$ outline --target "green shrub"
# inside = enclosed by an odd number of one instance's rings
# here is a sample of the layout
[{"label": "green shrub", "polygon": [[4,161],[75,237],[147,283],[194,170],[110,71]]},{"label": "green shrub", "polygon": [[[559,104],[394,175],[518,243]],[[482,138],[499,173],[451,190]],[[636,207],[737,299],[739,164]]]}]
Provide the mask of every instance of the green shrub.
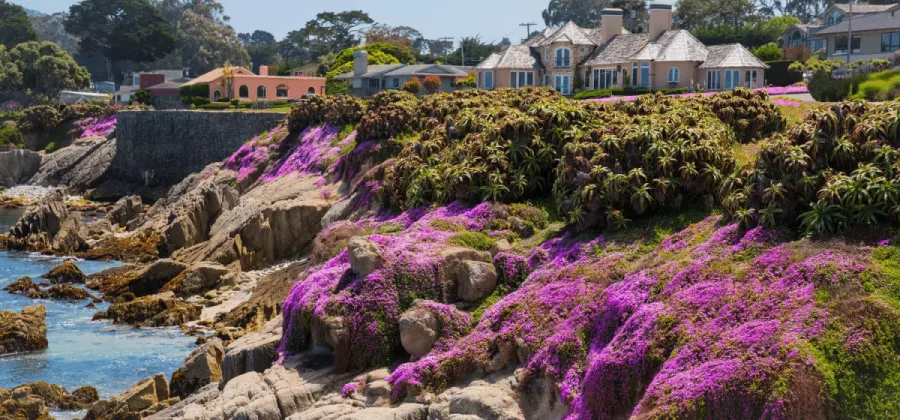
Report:
[{"label": "green shrub", "polygon": [[237,101],[237,99],[230,99],[226,97],[221,97],[217,99],[216,98],[215,102],[220,103],[230,103],[233,101]]},{"label": "green shrub", "polygon": [[462,232],[453,235],[449,240],[448,243],[477,250],[486,251],[490,249],[496,241],[496,240],[489,237],[479,232]]},{"label": "green shrub", "polygon": [[61,115],[57,109],[53,107],[45,105],[38,105],[32,107],[26,108],[23,112],[18,122],[18,126],[24,132],[34,132],[45,133],[50,132],[57,128],[62,121]]},{"label": "green shrub", "polygon": [[896,70],[883,71],[885,72],[872,73],[868,75],[868,80],[860,83],[853,96],[853,99],[864,99],[872,101],[885,101],[894,99],[900,95],[900,71]]},{"label": "green shrub", "polygon": [[758,47],[751,52],[762,61],[778,61],[784,59],[784,54],[782,50],[778,45],[773,42],[771,42],[764,45]]},{"label": "green shrub", "polygon": [[51,142],[47,144],[47,145],[44,149],[45,152],[49,154],[50,153],[52,153],[56,151],[57,147],[55,142]]},{"label": "green shrub", "polygon": [[789,60],[782,60],[780,61],[769,61],[765,63],[771,67],[765,73],[767,84],[773,86],[788,86],[803,81],[803,76],[802,72],[790,71],[789,68],[794,62]]},{"label": "green shrub", "polygon": [[866,81],[868,75],[861,73],[857,73],[847,78],[841,79],[835,79],[831,77],[831,71],[822,69],[814,72],[809,84],[810,95],[816,100],[822,102],[836,102],[844,100],[851,96],[854,92],[858,91],[859,85]]},{"label": "green shrub", "polygon": [[595,90],[592,90],[580,92],[573,97],[577,100],[587,99],[600,98],[604,98],[612,96],[612,91],[609,89],[599,89]]},{"label": "green shrub", "polygon": [[236,108],[238,108],[240,104],[240,100],[236,98],[229,100],[230,105]]},{"label": "green shrub", "polygon": [[198,106],[196,107],[203,110],[226,110],[231,108],[231,105],[228,103],[209,103]]},{"label": "green shrub", "polygon": [[15,126],[14,124],[10,123],[0,125],[0,147],[10,144],[17,147],[23,145],[24,141],[23,136]]},{"label": "green shrub", "polygon": [[200,97],[209,98],[210,94],[210,88],[208,83],[197,83],[191,85],[181,86],[179,89],[179,94],[182,98],[191,97]]},{"label": "green shrub", "polygon": [[414,95],[418,95],[422,90],[422,83],[417,77],[413,77],[413,78],[406,82],[401,88],[402,91],[408,92]]},{"label": "green shrub", "polygon": [[134,103],[148,105],[152,104],[152,95],[147,91],[143,89],[136,91],[130,103]]}]

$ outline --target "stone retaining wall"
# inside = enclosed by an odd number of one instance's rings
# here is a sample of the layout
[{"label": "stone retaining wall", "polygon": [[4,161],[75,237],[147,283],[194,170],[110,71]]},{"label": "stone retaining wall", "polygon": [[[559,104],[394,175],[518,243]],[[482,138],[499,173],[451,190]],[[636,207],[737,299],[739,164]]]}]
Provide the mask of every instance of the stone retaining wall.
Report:
[{"label": "stone retaining wall", "polygon": [[226,159],[248,140],[266,130],[271,129],[285,118],[285,114],[271,113],[173,110],[169,111],[124,111],[118,113],[116,154],[112,164],[110,175],[112,179],[154,187],[168,187],[181,181],[189,174],[200,171],[208,164]]}]

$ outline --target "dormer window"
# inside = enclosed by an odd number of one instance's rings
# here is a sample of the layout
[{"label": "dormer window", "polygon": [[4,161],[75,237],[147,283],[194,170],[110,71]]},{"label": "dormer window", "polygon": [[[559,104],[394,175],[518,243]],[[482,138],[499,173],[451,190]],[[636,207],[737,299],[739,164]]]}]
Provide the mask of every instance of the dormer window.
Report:
[{"label": "dormer window", "polygon": [[556,50],[556,58],[555,67],[560,68],[566,68],[571,66],[571,50],[567,48],[561,48]]}]

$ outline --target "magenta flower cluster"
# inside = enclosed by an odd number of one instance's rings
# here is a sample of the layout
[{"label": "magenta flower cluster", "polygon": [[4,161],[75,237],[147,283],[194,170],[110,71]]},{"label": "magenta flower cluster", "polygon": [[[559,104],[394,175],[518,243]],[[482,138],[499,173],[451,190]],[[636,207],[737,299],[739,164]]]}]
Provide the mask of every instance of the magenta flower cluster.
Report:
[{"label": "magenta flower cluster", "polygon": [[116,129],[117,119],[116,113],[109,115],[98,117],[89,117],[75,121],[73,131],[80,132],[78,136],[80,138],[99,136],[106,137]]}]

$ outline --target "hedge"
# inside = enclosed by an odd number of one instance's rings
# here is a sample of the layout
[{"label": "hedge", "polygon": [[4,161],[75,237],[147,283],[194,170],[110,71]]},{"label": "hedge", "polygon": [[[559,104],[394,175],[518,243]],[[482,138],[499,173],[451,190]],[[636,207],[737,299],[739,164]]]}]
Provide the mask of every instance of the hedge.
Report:
[{"label": "hedge", "polygon": [[587,99],[600,98],[604,98],[612,96],[612,91],[609,89],[599,89],[595,90],[592,90],[580,92],[575,95],[574,99],[578,100]]},{"label": "hedge", "polygon": [[766,83],[771,86],[777,86],[781,87],[785,86],[789,86],[803,81],[803,75],[799,72],[791,71],[787,68],[795,61],[789,60],[780,60],[778,61],[769,61],[765,63],[771,67],[765,72],[766,79]]},{"label": "hedge", "polygon": [[208,83],[196,83],[196,84],[181,86],[179,89],[179,94],[182,98],[191,97],[200,97],[209,98],[210,94],[210,88]]},{"label": "hedge", "polygon": [[218,102],[214,103],[210,103],[199,106],[197,108],[204,110],[224,110],[231,109],[232,107],[230,103],[221,103]]}]

